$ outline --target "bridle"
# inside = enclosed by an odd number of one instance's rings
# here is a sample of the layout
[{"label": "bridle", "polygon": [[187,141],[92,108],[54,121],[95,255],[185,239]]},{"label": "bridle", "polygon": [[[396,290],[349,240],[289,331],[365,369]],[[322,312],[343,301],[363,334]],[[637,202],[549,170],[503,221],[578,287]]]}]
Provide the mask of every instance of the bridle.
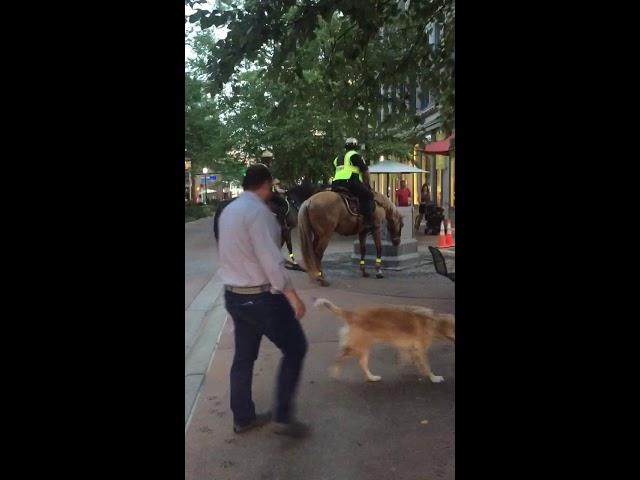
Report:
[{"label": "bridle", "polygon": [[[403,226],[402,224],[402,220],[400,217],[399,221],[400,227],[400,232],[396,236],[395,232],[392,235],[390,231],[390,235],[393,242],[400,242],[401,238],[401,231]],[[395,230],[397,229],[395,228],[397,224],[395,217],[391,223],[388,218],[387,221],[389,225],[393,224]]]}]

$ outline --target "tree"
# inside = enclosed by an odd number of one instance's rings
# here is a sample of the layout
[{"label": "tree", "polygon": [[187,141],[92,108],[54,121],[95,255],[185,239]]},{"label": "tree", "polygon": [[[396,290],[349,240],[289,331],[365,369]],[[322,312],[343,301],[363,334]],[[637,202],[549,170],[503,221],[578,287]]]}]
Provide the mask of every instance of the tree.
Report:
[{"label": "tree", "polygon": [[[227,152],[231,147],[225,127],[220,120],[220,112],[208,93],[205,92],[204,83],[191,75],[185,73],[185,154],[192,160],[192,172],[200,172],[203,167],[208,167],[210,171],[222,174],[226,180],[237,180],[242,174],[242,167],[235,162],[229,160]],[[194,174],[192,188],[196,189],[195,178]],[[196,196],[195,190],[191,195]]]},{"label": "tree", "polygon": [[[244,60],[255,61],[266,48],[272,51],[269,73],[279,78],[286,74],[284,66],[299,54],[301,48],[316,38],[322,22],[330,22],[337,17],[350,21],[349,32],[343,33],[351,42],[336,42],[330,53],[332,59],[355,61],[363,55],[371,45],[386,39],[388,45],[393,45],[394,56],[382,65],[377,77],[378,86],[394,79],[415,76],[426,79],[438,94],[440,109],[447,130],[452,130],[454,123],[454,42],[455,4],[454,0],[253,0],[219,2],[213,10],[200,9],[188,18],[191,23],[199,22],[202,29],[225,25],[230,29],[227,37],[211,46],[207,63],[207,71],[212,93],[219,93]],[[437,45],[430,45],[428,38],[428,25],[437,25],[443,33],[442,41]],[[185,0],[186,5],[197,6],[203,1]],[[294,72],[301,78],[301,67],[295,65]]]},{"label": "tree", "polygon": [[[355,40],[355,25],[352,20],[336,14],[329,21],[319,20],[315,37],[281,62],[279,72],[274,74],[272,68],[274,50],[268,47],[259,52],[254,62],[244,61],[239,71],[232,75],[226,89],[218,95],[221,110],[225,110],[225,121],[235,150],[258,154],[267,147],[275,153],[274,172],[279,178],[291,182],[304,177],[313,180],[327,180],[333,173],[332,159],[343,150],[344,139],[356,135],[366,146],[366,159],[374,159],[383,154],[408,155],[419,135],[419,121],[407,106],[404,98],[383,98],[380,94],[380,81],[385,65],[401,54],[400,47],[381,34],[363,50],[356,60],[346,58],[344,52]],[[391,112],[386,115],[384,122],[378,122],[377,115],[382,103],[392,105]],[[399,82],[398,78],[389,77],[388,81]]]},{"label": "tree", "polygon": [[[399,8],[396,2],[350,2],[360,5],[375,3],[378,9],[373,19],[361,19],[355,13],[348,15],[333,7],[338,4],[345,6],[348,2],[292,2],[263,2],[259,5],[248,0],[241,7],[235,2],[219,2],[215,12],[199,12],[190,17],[206,28],[195,36],[191,45],[197,56],[187,65],[198,95],[187,102],[200,108],[204,97],[209,116],[217,115],[216,132],[209,134],[209,138],[220,137],[217,154],[207,152],[208,158],[215,156],[220,161],[240,168],[268,148],[275,153],[274,174],[288,183],[302,179],[327,180],[333,173],[332,159],[341,152],[345,137],[355,136],[366,145],[365,157],[370,161],[381,155],[407,156],[422,137],[419,118],[415,117],[414,99],[387,92],[381,93],[381,86],[421,82],[426,78],[432,85],[445,76],[434,74],[434,66],[442,62],[445,41],[430,47],[424,22],[410,15],[410,2]],[[315,8],[323,11],[313,19],[311,35],[286,31],[312,21],[308,13]],[[225,41],[217,39],[206,26],[226,24],[231,28]],[[242,53],[226,77],[222,75],[239,40]],[[266,30],[251,23],[266,14]],[[383,122],[376,117],[382,105],[388,108]],[[447,13],[442,9],[432,14],[433,22],[448,23],[435,18]],[[242,23],[247,29],[240,41],[237,28]],[[450,83],[443,80],[439,91],[446,92]],[[295,50],[285,44],[295,38]],[[224,80],[224,89],[215,81],[216,77]],[[279,25],[281,29],[277,36],[274,27]],[[331,15],[322,14],[328,6]],[[283,8],[274,12],[276,3]]]}]

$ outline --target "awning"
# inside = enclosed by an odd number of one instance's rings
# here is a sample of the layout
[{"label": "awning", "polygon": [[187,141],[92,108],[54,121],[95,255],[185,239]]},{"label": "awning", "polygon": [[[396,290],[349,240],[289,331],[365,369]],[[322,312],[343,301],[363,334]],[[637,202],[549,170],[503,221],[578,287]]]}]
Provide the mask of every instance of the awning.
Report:
[{"label": "awning", "polygon": [[399,162],[386,160],[388,161],[379,162],[369,167],[369,173],[388,173],[392,174],[409,173],[421,173],[426,171],[418,168],[412,165],[404,164]]},{"label": "awning", "polygon": [[446,139],[427,144],[423,151],[429,154],[450,155],[449,154],[451,147],[453,136],[451,136]]}]

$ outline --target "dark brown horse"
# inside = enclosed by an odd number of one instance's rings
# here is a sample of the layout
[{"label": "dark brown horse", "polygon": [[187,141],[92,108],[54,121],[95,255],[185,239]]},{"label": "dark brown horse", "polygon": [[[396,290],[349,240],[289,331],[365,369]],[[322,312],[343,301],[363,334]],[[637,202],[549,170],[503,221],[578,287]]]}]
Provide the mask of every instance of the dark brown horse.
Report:
[{"label": "dark brown horse", "polygon": [[[369,276],[365,269],[366,239],[367,231],[362,229],[362,216],[355,216],[349,212],[341,195],[331,191],[322,191],[312,196],[301,205],[298,215],[298,223],[302,254],[308,274],[323,286],[329,285],[322,272],[321,265],[322,258],[333,232],[347,236],[359,234],[361,258],[360,267],[363,277]],[[381,236],[381,226],[385,220],[394,246],[400,244],[400,237],[403,224],[401,215],[390,200],[379,193],[375,193],[376,210],[374,216],[375,224],[373,235],[376,251],[376,278],[383,278],[381,270],[381,255],[382,251]]]}]

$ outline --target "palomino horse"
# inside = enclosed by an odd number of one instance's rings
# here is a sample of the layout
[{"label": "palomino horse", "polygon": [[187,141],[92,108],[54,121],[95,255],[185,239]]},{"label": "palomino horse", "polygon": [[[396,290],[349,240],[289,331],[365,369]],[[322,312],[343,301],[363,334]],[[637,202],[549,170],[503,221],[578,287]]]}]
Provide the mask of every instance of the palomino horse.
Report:
[{"label": "palomino horse", "polygon": [[[312,196],[301,205],[298,215],[298,222],[300,233],[301,248],[306,268],[312,279],[316,280],[323,286],[329,286],[321,270],[321,263],[324,252],[334,231],[345,236],[358,234],[361,254],[360,267],[363,277],[369,276],[365,269],[366,239],[367,231],[362,229],[362,216],[354,216],[349,212],[341,195],[331,191],[322,191]],[[402,217],[391,201],[380,193],[375,193],[376,208],[374,217],[375,225],[373,236],[376,249],[376,278],[383,278],[381,270],[381,255],[382,251],[381,236],[381,225],[385,219],[394,247],[400,243],[401,230],[403,226]]]}]

